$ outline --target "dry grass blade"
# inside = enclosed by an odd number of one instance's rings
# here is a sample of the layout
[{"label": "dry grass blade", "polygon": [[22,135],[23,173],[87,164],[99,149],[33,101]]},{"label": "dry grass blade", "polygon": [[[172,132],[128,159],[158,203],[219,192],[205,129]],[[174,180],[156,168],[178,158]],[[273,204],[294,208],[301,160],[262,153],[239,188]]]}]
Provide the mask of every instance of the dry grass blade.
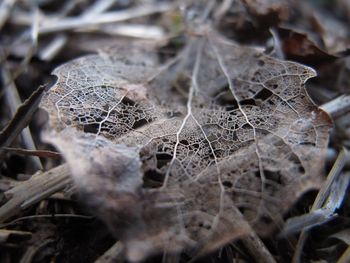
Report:
[{"label": "dry grass blade", "polygon": [[288,219],[283,229],[279,234],[280,237],[286,237],[295,233],[308,230],[313,227],[316,226],[324,224],[336,217],[337,215],[332,212],[320,208],[311,212],[310,213],[295,217]]},{"label": "dry grass blade", "polygon": [[4,205],[0,207],[0,223],[4,222],[24,209],[34,204],[58,191],[64,188],[71,182],[69,169],[67,165],[62,165],[44,173],[39,176],[34,176],[29,180],[24,182],[10,190],[5,193],[9,200]]},{"label": "dry grass blade", "polygon": [[[25,146],[29,148],[30,151],[35,149],[34,143],[31,136],[28,128],[26,128],[33,114],[36,110],[43,94],[45,87],[41,86],[21,105],[16,110],[12,109],[17,105],[13,104],[11,108],[14,112],[14,116],[10,122],[0,133],[0,159],[3,154],[4,150],[1,148],[9,146],[18,135],[22,132]],[[18,96],[18,94],[14,91],[15,87],[11,87],[6,93],[6,97]],[[36,156],[34,160],[37,169],[43,169],[40,161]]]},{"label": "dry grass blade", "polygon": [[0,5],[0,31],[4,25],[9,17],[11,12],[11,10],[15,4],[17,0],[3,0],[1,4]]},{"label": "dry grass blade", "polygon": [[[333,213],[341,206],[344,200],[346,193],[347,187],[349,186],[350,178],[350,172],[344,172],[340,174],[340,176],[335,181],[331,187],[331,190],[328,197],[323,206],[324,209]],[[346,157],[349,158],[349,156]]]},{"label": "dry grass blade", "polygon": [[44,91],[46,87],[41,86],[18,108],[14,115],[14,116],[7,126],[0,132],[0,148],[6,147],[10,145],[18,134],[27,126],[33,114],[37,109]]},{"label": "dry grass blade", "polygon": [[339,154],[337,159],[327,177],[327,179],[320,190],[315,200],[311,209],[311,211],[322,207],[329,195],[331,190],[331,187],[334,183],[339,177],[347,159],[347,155],[349,154],[346,148],[344,147],[343,147]]},{"label": "dry grass blade", "polygon": [[[11,113],[14,114],[19,106],[21,105],[21,100],[16,86],[14,80],[18,73],[13,74],[16,76],[12,76],[10,71],[6,62],[4,62],[4,65],[1,70],[2,81],[3,83],[4,89],[3,89],[5,100],[9,107]],[[32,43],[29,51],[26,55],[23,61],[24,68],[31,58],[37,44],[37,40],[38,32],[37,33],[38,25],[38,12],[35,12],[34,18],[31,24],[32,26],[30,33],[30,36]],[[35,150],[36,148],[32,135],[29,128],[24,126],[21,130],[21,135],[24,147],[30,150]],[[43,169],[41,162],[39,158],[32,155],[29,159],[33,164],[34,169],[39,170]],[[0,52],[1,56],[0,57],[2,61],[5,61],[6,56],[5,51],[1,48]],[[38,104],[38,101],[36,101],[36,104],[34,108],[35,110]],[[32,115],[33,111],[28,110]],[[1,157],[1,149],[0,151],[0,159]],[[20,129],[20,126],[16,127]],[[8,146],[7,144],[3,146]],[[24,121],[28,121],[27,119]],[[40,90],[41,88],[37,89]],[[12,138],[12,136],[9,137]]]},{"label": "dry grass blade", "polygon": [[164,12],[172,10],[175,6],[171,4],[165,3],[154,5],[147,5],[134,8],[123,11],[108,12],[95,16],[94,19],[87,17],[69,18],[61,19],[58,21],[53,21],[47,20],[43,22],[39,29],[39,35],[70,30],[82,29],[87,28],[92,26],[96,26],[104,24],[119,22],[153,14],[155,13]]},{"label": "dry grass blade", "polygon": [[[8,137],[6,141],[9,142],[13,140],[18,134],[18,131],[21,135],[21,139],[22,137],[24,147],[25,147],[31,150],[35,150],[36,148],[35,144],[30,131],[29,127],[26,127],[30,119],[26,118],[24,118],[22,123],[16,123],[16,129],[14,134]],[[5,96],[6,101],[10,101],[15,102],[9,104],[11,112],[16,115],[17,104],[19,107],[20,100],[15,86],[11,85],[10,89],[6,89]],[[36,170],[42,170],[43,168],[40,159],[36,157],[30,157],[31,162],[32,160],[33,165]],[[33,113],[33,111],[29,111],[26,115],[30,118]],[[2,151],[0,148],[0,156]],[[36,107],[31,109],[36,110]],[[8,78],[4,78],[5,80]],[[3,76],[5,76],[4,73]],[[16,121],[18,120],[17,118]]]},{"label": "dry grass blade", "polygon": [[[43,49],[39,50],[38,55],[41,59],[49,61],[58,54],[58,53],[66,44],[68,39],[67,35],[62,33],[55,36],[53,40],[48,44]],[[109,9],[115,2],[115,0],[104,0],[102,1],[97,1],[90,6],[81,16],[81,18],[85,18],[92,19],[97,15]]]},{"label": "dry grass blade", "polygon": [[315,226],[321,225],[337,217],[336,210],[340,207],[343,202],[350,179],[350,173],[342,173],[336,181],[331,185],[331,189],[329,194],[325,202],[322,207],[312,211],[306,214],[288,219],[283,229],[279,234],[281,237],[290,235],[304,230],[306,231]]},{"label": "dry grass blade", "polygon": [[[332,186],[337,179],[340,175],[346,161],[348,152],[344,147],[339,154],[337,159],[327,177],[327,179],[318,193],[312,207],[310,211],[312,212],[322,207],[329,196]],[[292,259],[293,263],[297,263],[301,261],[301,256],[304,244],[308,236],[308,232],[304,230],[301,233]]]}]

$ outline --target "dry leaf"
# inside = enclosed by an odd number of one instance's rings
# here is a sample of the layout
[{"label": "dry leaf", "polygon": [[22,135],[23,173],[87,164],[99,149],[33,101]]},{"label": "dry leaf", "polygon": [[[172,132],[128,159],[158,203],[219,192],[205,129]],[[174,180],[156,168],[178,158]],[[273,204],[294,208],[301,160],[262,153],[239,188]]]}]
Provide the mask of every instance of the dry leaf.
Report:
[{"label": "dry leaf", "polygon": [[309,189],[319,187],[322,179],[325,150],[328,142],[329,118],[311,102],[304,89],[304,82],[315,75],[314,70],[296,63],[277,60],[262,53],[259,49],[240,46],[209,30],[205,30],[201,36],[193,37],[178,57],[164,65],[160,65],[156,53],[146,48],[135,47],[126,52],[114,50],[84,57],[65,64],[52,72],[59,78],[56,84],[46,95],[41,106],[49,112],[52,131],[46,138],[57,146],[63,153],[72,170],[72,175],[82,193],[83,198],[90,206],[95,207],[98,214],[125,244],[129,260],[140,260],[150,254],[162,251],[177,252],[183,249],[208,252],[251,230],[248,223],[259,234],[264,236],[283,223],[283,215],[299,196]]},{"label": "dry leaf", "polygon": [[293,29],[280,27],[278,30],[278,33],[282,43],[282,47],[283,51],[287,58],[296,61],[302,62],[309,65],[317,66],[334,61],[339,57],[329,54],[322,49],[315,43],[310,39],[308,34],[303,32],[299,32]]}]

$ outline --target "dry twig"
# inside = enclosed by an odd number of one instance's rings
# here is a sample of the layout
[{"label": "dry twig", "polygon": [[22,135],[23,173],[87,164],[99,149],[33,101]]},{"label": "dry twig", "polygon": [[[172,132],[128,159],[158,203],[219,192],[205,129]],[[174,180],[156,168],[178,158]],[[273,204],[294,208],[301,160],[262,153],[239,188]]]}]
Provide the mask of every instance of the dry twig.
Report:
[{"label": "dry twig", "polygon": [[0,208],[0,222],[2,223],[19,212],[40,201],[58,191],[66,187],[71,181],[69,174],[69,170],[68,165],[64,164],[37,176],[33,176],[30,180],[26,181],[10,190],[4,193],[10,200],[2,206]]}]

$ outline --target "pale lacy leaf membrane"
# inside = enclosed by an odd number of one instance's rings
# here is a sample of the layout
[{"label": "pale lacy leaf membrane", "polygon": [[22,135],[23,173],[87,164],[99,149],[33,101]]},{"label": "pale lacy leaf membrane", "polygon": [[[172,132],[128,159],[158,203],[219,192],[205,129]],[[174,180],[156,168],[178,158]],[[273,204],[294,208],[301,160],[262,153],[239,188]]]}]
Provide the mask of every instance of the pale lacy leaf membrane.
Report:
[{"label": "pale lacy leaf membrane", "polygon": [[296,63],[277,60],[264,54],[257,49],[237,45],[212,32],[207,32],[203,36],[192,39],[178,57],[164,65],[158,65],[156,53],[139,48],[132,49],[127,53],[110,52],[87,56],[65,64],[53,72],[59,78],[56,84],[46,95],[41,106],[49,112],[52,131],[48,137],[63,153],[72,169],[72,174],[87,203],[96,208],[99,215],[125,244],[128,258],[132,260],[139,260],[152,253],[162,251],[177,252],[184,249],[208,252],[248,232],[251,226],[259,235],[265,235],[283,224],[283,215],[305,190],[318,187],[322,181],[324,155],[328,140],[328,132],[331,124],[329,118],[310,101],[304,89],[305,81],[316,74],[314,70]]}]

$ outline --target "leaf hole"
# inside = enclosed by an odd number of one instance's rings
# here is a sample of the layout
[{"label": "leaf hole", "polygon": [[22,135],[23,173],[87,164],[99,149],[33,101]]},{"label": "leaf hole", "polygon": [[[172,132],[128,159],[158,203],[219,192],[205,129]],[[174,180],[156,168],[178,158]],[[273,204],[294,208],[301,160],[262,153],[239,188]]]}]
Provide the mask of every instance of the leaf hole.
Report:
[{"label": "leaf hole", "polygon": [[262,215],[260,219],[264,224],[268,224],[267,225],[272,223],[273,222],[271,218],[269,216],[265,215],[263,215],[263,217]]},{"label": "leaf hole", "polygon": [[281,178],[281,174],[279,172],[267,170],[264,170],[264,174],[266,179],[270,180],[279,184],[282,184]]},{"label": "leaf hole", "polygon": [[238,109],[238,105],[236,102],[236,105],[230,106],[226,106],[225,109],[227,111],[233,111],[237,109]]},{"label": "leaf hole", "polygon": [[199,149],[200,145],[199,143],[194,143],[193,145],[192,143],[192,148],[197,149]]},{"label": "leaf hole", "polygon": [[183,74],[179,74],[178,78],[172,83],[172,90],[177,93],[181,95],[186,96],[187,93],[188,95],[189,88],[190,90],[191,82],[191,78]]},{"label": "leaf hole", "polygon": [[316,145],[314,142],[306,141],[302,142],[300,142],[299,145],[310,146],[315,147]]},{"label": "leaf hole", "polygon": [[239,208],[238,206],[238,210],[242,213],[240,214],[244,214],[246,210],[246,208],[242,206],[241,206]]},{"label": "leaf hole", "polygon": [[171,118],[177,117],[181,117],[184,115],[180,112],[174,111],[170,111],[166,113],[166,117]]},{"label": "leaf hole", "polygon": [[303,166],[299,165],[298,167],[298,171],[300,174],[304,174],[305,172],[305,170]]},{"label": "leaf hole", "polygon": [[264,101],[269,98],[270,98],[273,93],[267,89],[262,89],[261,91],[257,93],[254,97],[255,99],[259,99],[263,101]]},{"label": "leaf hole", "polygon": [[157,168],[159,169],[165,166],[171,161],[172,157],[170,154],[164,153],[158,153],[156,154],[157,164]]},{"label": "leaf hole", "polygon": [[135,121],[132,127],[133,129],[137,129],[149,123],[146,119],[138,119],[140,120],[135,120]]},{"label": "leaf hole", "polygon": [[258,170],[254,172],[254,176],[257,178],[261,178],[261,175],[260,170]]},{"label": "leaf hole", "polygon": [[228,188],[230,188],[234,185],[229,181],[225,181],[221,184],[224,184],[222,185]]},{"label": "leaf hole", "polygon": [[[151,170],[147,170],[144,174],[144,176],[148,179],[156,182],[163,183],[164,179],[164,175],[161,173],[153,169]],[[163,184],[158,185],[160,186]]]},{"label": "leaf hole", "polygon": [[205,225],[204,228],[208,230],[210,230],[211,229],[211,225]]},{"label": "leaf hole", "polygon": [[83,131],[87,133],[90,133],[97,134],[99,129],[99,124],[95,123],[91,123],[93,124],[89,124],[83,125]]},{"label": "leaf hole", "polygon": [[126,96],[121,100],[121,104],[122,103],[125,105],[130,106],[134,106],[135,104],[135,102],[127,97]]},{"label": "leaf hole", "polygon": [[260,58],[257,62],[258,66],[263,67],[265,64],[266,63],[262,60]]},{"label": "leaf hole", "polygon": [[240,105],[251,105],[256,106],[256,103],[254,99],[248,99],[240,101]]},{"label": "leaf hole", "polygon": [[247,123],[243,125],[242,128],[242,129],[247,130],[249,130],[253,128],[250,124]]},{"label": "leaf hole", "polygon": [[190,143],[186,140],[182,140],[181,139],[180,144],[188,146],[189,144]]},{"label": "leaf hole", "polygon": [[233,110],[238,109],[238,104],[231,92],[229,91],[229,87],[228,85],[224,87],[224,91],[220,91],[217,95],[214,95],[214,102],[218,105],[225,107],[226,111],[230,111]]}]

